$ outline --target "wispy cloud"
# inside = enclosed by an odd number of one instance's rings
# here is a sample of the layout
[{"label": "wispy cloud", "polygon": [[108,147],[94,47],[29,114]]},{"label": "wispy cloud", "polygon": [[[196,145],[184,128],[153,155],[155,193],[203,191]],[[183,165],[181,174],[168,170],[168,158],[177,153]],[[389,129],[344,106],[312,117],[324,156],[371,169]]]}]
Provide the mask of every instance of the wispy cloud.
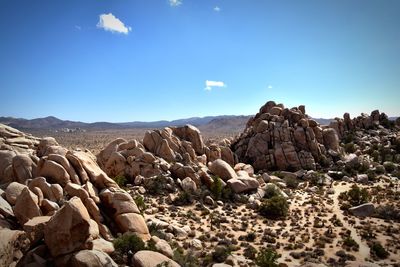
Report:
[{"label": "wispy cloud", "polygon": [[220,7],[216,6],[212,9],[216,12],[219,12],[221,10]]},{"label": "wispy cloud", "polygon": [[269,86],[266,88],[271,89],[273,88],[272,85],[267,85]]},{"label": "wispy cloud", "polygon": [[101,28],[107,31],[109,31],[119,33],[127,34],[131,31],[131,27],[125,25],[122,21],[117,18],[111,13],[107,14],[101,14],[99,17],[99,21],[97,25],[98,28]]},{"label": "wispy cloud", "polygon": [[174,6],[174,7],[178,6],[182,4],[182,0],[169,0],[169,2],[170,6]]},{"label": "wispy cloud", "polygon": [[80,30],[82,29],[81,26],[77,25],[75,25],[75,29]]},{"label": "wispy cloud", "polygon": [[212,81],[206,80],[205,83],[205,90],[210,91],[215,87],[226,87],[226,84],[224,82],[220,81]]}]

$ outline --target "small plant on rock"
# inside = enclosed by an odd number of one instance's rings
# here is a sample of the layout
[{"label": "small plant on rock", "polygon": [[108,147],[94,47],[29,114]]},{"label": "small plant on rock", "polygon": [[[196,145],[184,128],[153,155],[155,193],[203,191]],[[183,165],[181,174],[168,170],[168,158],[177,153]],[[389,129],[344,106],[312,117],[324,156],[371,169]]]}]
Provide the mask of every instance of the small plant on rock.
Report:
[{"label": "small plant on rock", "polygon": [[127,185],[128,181],[126,177],[122,175],[119,175],[115,177],[114,178],[113,180],[117,183],[119,187],[125,187]]},{"label": "small plant on rock", "polygon": [[143,196],[139,195],[137,195],[134,199],[135,202],[139,210],[142,212],[146,209],[146,204],[145,204]]}]

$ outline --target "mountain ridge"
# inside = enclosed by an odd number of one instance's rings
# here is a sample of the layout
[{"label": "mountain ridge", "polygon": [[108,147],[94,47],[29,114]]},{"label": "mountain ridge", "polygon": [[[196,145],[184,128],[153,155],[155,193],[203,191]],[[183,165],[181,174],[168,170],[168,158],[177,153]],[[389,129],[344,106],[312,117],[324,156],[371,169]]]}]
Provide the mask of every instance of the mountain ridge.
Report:
[{"label": "mountain ridge", "polygon": [[[252,116],[248,115],[219,115],[215,116],[193,117],[167,121],[169,120],[149,121],[137,121],[116,123],[108,122],[95,122],[89,123],[78,121],[62,120],[54,116],[49,116],[41,118],[29,119],[9,117],[0,117],[0,123],[2,123],[21,130],[43,129],[56,130],[65,128],[74,129],[78,128],[87,130],[110,129],[159,128],[171,126],[181,126],[189,124],[200,127],[204,130],[212,130],[218,128],[226,129],[228,131],[234,129],[239,129],[245,126],[248,120]],[[326,125],[334,119],[317,118],[314,118],[319,124]],[[391,117],[389,119],[394,120],[398,117]]]}]

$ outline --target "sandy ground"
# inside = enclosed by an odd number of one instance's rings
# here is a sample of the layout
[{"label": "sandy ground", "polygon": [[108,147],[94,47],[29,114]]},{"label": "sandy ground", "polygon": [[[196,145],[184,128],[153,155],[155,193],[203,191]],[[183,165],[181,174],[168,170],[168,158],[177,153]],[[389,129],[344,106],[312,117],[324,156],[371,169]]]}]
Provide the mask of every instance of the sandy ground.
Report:
[{"label": "sandy ground", "polygon": [[[182,246],[194,238],[202,240],[203,248],[210,253],[221,239],[233,240],[239,246],[238,250],[232,252],[232,255],[242,256],[247,242],[258,249],[267,245],[273,245],[281,255],[279,262],[292,266],[298,265],[305,261],[303,257],[296,259],[292,256],[294,252],[315,252],[317,248],[324,252],[315,258],[329,265],[329,259],[340,260],[336,253],[341,250],[354,256],[358,263],[366,260],[375,262],[382,266],[389,266],[400,261],[400,224],[376,218],[358,218],[344,213],[340,208],[339,197],[340,193],[347,191],[351,188],[352,183],[341,182],[333,185],[334,194],[326,194],[327,187],[315,194],[306,189],[296,189],[290,196],[291,207],[289,216],[284,220],[268,220],[262,217],[254,210],[245,205],[225,204],[209,210],[223,221],[218,225],[211,226],[210,215],[202,215],[202,211],[196,209],[195,205],[187,206],[173,207],[166,204],[162,205],[163,212],[157,212],[152,215],[145,214],[145,218],[155,217],[171,224],[179,226],[188,225],[195,233],[186,240],[176,241]],[[362,238],[361,233],[370,224],[369,231],[373,231],[376,239],[390,252],[390,256],[384,260],[375,261],[370,256],[370,250],[366,240]],[[342,236],[346,231],[350,231],[350,235],[359,245],[358,251],[343,249],[342,244]],[[239,241],[239,236],[244,236],[253,231],[256,236],[254,242]],[[147,199],[148,207],[156,207],[160,199],[151,197]],[[373,186],[365,186],[370,189],[379,185],[388,187],[388,183],[384,182]],[[326,234],[330,228],[332,233]]]}]

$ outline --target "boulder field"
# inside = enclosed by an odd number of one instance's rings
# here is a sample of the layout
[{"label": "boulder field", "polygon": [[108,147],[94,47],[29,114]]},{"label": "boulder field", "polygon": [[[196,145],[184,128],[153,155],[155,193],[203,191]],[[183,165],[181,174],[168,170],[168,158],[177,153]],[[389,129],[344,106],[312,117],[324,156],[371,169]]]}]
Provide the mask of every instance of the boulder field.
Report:
[{"label": "boulder field", "polygon": [[[363,164],[363,158],[355,154],[347,153],[339,143],[352,131],[373,131],[378,129],[383,133],[388,122],[387,116],[376,111],[353,119],[346,113],[342,119],[336,119],[328,126],[320,125],[306,114],[304,105],[289,109],[270,100],[249,120],[243,133],[232,140],[225,139],[218,142],[204,142],[200,132],[196,127],[190,125],[147,131],[142,141],[118,138],[110,143],[96,156],[89,151],[76,150],[72,151],[62,147],[53,137],[37,138],[0,123],[0,266],[118,266],[111,257],[114,250],[113,240],[125,233],[132,233],[145,242],[153,242],[160,248],[158,252],[143,250],[132,255],[131,266],[155,266],[167,262],[172,266],[180,266],[171,259],[173,253],[168,243],[151,234],[139,207],[134,200],[136,195],[123,189],[122,185],[132,184],[146,190],[155,188],[163,193],[182,191],[189,194],[204,188],[211,191],[217,181],[221,187],[228,187],[233,194],[247,194],[252,199],[262,199],[271,186],[276,188],[283,180],[266,172],[281,171],[281,176],[295,179],[310,176],[313,171],[334,166],[349,166]],[[351,209],[352,213],[365,217],[375,211],[369,204]],[[173,228],[178,237],[189,234],[180,228]],[[205,202],[214,203],[213,199],[207,194]],[[387,132],[387,138],[400,138]]]}]

